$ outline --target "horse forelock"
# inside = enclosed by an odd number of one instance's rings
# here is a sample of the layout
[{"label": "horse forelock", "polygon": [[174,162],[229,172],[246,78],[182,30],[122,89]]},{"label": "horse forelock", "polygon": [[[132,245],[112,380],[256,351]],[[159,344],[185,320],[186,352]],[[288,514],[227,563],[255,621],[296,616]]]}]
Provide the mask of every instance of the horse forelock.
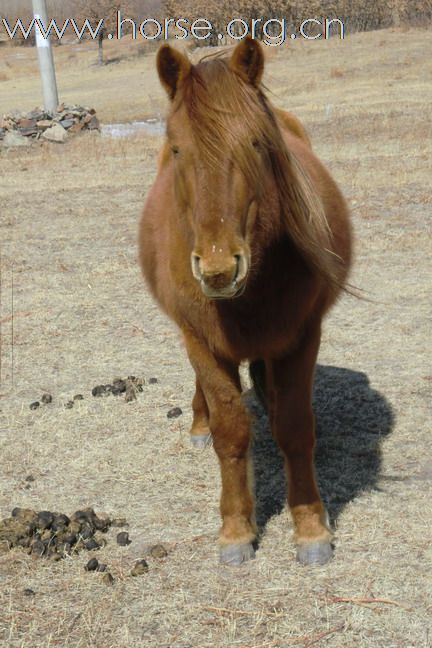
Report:
[{"label": "horse forelock", "polygon": [[251,185],[259,188],[262,184],[262,169],[254,144],[259,143],[267,152],[279,196],[283,222],[293,241],[305,259],[324,281],[337,290],[340,286],[338,279],[340,259],[332,252],[332,237],[322,202],[306,170],[300,165],[292,151],[288,150],[271,106],[262,88],[255,88],[243,81],[229,66],[229,59],[218,54],[207,56],[192,68],[188,77],[184,82],[177,101],[177,108],[184,103],[190,123],[192,132],[202,160],[216,169],[220,166],[220,162],[230,156]]},{"label": "horse forelock", "polygon": [[227,58],[212,56],[207,57],[191,69],[191,73],[183,86],[179,102],[185,105],[196,144],[200,151],[200,156],[203,161],[217,169],[220,165],[220,161],[229,157],[233,159],[249,181],[254,182],[259,176],[259,166],[253,144],[255,140],[262,142],[268,135],[268,116],[264,105],[259,99],[259,94],[230,69]]}]

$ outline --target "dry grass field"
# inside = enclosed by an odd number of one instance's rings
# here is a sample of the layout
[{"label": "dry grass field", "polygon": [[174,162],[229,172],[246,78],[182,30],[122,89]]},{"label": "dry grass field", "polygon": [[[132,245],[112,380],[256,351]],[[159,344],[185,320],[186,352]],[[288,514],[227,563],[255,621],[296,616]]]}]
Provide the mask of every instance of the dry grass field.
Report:
[{"label": "dry grass field", "polygon": [[[326,567],[306,568],[295,563],[291,523],[284,503],[281,461],[268,432],[267,421],[246,383],[244,396],[254,416],[257,503],[262,535],[256,560],[234,570],[217,564],[219,473],[213,449],[193,450],[188,440],[193,377],[176,331],[158,310],[143,285],[137,262],[137,226],[140,210],[154,175],[159,139],[143,135],[115,140],[88,133],[60,145],[37,144],[28,149],[0,150],[0,234],[1,254],[0,517],[7,517],[14,506],[70,512],[86,506],[129,520],[130,546],[116,546],[114,530],[97,556],[109,565],[115,583],[104,585],[101,574],[84,572],[88,552],[56,562],[35,558],[18,549],[0,555],[0,644],[6,648],[270,647],[423,648],[432,645],[432,587],[431,564],[432,475],[430,423],[431,268],[430,215],[432,68],[429,32],[395,30],[357,34],[345,41],[297,42],[270,51],[265,82],[276,104],[291,109],[306,123],[316,151],[327,163],[351,203],[357,250],[351,282],[365,291],[368,301],[345,296],[327,318],[318,367],[315,406],[318,422],[317,464],[320,484],[335,527],[335,557]],[[56,48],[61,100],[94,106],[104,123],[158,115],[166,104],[156,78],[153,52],[100,68],[93,66],[97,50]],[[2,48],[0,56],[0,104],[0,111],[33,108],[39,101],[39,84],[32,50]],[[158,379],[128,404],[121,398],[93,398],[92,386],[129,374]],[[147,558],[150,572],[134,579],[128,573],[137,558]],[[166,559],[148,557],[148,546],[160,542],[169,550]],[[47,391],[54,401],[32,412],[28,406]],[[85,396],[70,410],[63,405],[78,392]],[[184,415],[168,420],[167,410],[180,406]]]},{"label": "dry grass field", "polygon": [[[104,121],[126,121],[145,118],[160,114],[164,106],[164,93],[155,82],[153,53],[156,48],[149,42],[132,41],[126,37],[120,41],[105,41],[104,46],[104,55],[107,65],[101,67],[97,65],[97,44],[89,41],[84,41],[78,45],[69,44],[53,48],[59,91],[62,101],[68,104],[78,103],[97,107],[99,117]],[[42,102],[37,55],[35,48],[12,47],[3,46],[0,50],[0,114],[12,109],[30,110]]]}]

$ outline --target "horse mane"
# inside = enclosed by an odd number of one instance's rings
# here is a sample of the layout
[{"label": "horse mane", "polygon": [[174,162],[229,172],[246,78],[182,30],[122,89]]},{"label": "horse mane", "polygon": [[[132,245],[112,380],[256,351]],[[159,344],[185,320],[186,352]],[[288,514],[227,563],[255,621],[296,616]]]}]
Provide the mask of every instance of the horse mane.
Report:
[{"label": "horse mane", "polygon": [[198,64],[193,66],[178,95],[178,107],[184,102],[200,154],[207,163],[216,166],[221,158],[228,150],[249,183],[258,188],[262,186],[261,169],[255,149],[257,145],[266,151],[278,189],[283,224],[292,241],[307,264],[328,286],[330,290],[336,292],[343,287],[339,278],[342,259],[332,251],[332,234],[327,220],[323,203],[312,183],[309,175],[286,145],[276,118],[262,86],[257,89],[246,83],[230,68],[229,59],[224,53],[203,57]]}]

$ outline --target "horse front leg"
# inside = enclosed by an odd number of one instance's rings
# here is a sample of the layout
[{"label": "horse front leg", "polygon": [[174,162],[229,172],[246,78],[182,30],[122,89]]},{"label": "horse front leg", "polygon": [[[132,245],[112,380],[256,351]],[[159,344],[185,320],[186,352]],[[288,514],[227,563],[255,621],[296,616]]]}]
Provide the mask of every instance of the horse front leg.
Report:
[{"label": "horse front leg", "polygon": [[294,538],[297,545],[297,559],[304,564],[325,564],[332,556],[331,533],[328,527],[327,514],[321,499],[315,477],[314,463],[315,425],[312,403],[312,395],[314,372],[320,341],[320,326],[316,325],[308,331],[295,351],[289,355],[267,363],[267,378],[269,385],[270,417],[274,436],[284,453],[288,485],[288,501],[294,522],[295,532]]},{"label": "horse front leg", "polygon": [[215,357],[203,342],[191,335],[185,335],[186,346],[191,363],[194,368],[208,408],[210,428],[214,447],[220,463],[222,487],[220,506],[222,521],[219,540],[220,544],[220,561],[227,564],[236,565],[254,557],[253,541],[256,535],[254,515],[254,500],[251,487],[251,471],[249,454],[250,446],[250,421],[246,409],[241,400],[241,388],[237,365]]}]

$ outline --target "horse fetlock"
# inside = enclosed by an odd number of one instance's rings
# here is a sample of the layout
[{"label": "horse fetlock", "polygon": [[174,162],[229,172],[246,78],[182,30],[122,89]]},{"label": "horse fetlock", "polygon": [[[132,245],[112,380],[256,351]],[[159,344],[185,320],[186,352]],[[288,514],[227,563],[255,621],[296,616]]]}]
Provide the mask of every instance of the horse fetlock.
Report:
[{"label": "horse fetlock", "polygon": [[190,431],[190,436],[192,445],[197,448],[204,448],[212,443],[211,431],[209,426],[207,406],[202,393],[201,388],[199,388],[195,395],[193,403],[193,422]]},{"label": "horse fetlock", "polygon": [[311,543],[329,543],[332,538],[332,534],[329,525],[327,513],[320,501],[309,505],[300,505],[292,508],[291,511],[294,523],[295,531],[294,538],[296,545],[301,545]]},{"label": "horse fetlock", "polygon": [[223,516],[223,524],[220,533],[219,542],[221,546],[236,544],[245,544],[253,542],[256,537],[256,529],[255,527],[253,511],[252,510],[246,515],[227,515]]},{"label": "horse fetlock", "polygon": [[324,565],[333,557],[333,549],[331,544],[332,534],[329,525],[328,515],[321,502],[317,502],[308,506],[303,505],[295,507],[292,510],[295,526],[295,542],[297,546],[297,561],[304,565]]},{"label": "horse fetlock", "polygon": [[200,418],[194,416],[194,419],[190,430],[190,434],[196,436],[201,436],[210,434],[210,429],[208,419],[203,417],[198,417]]}]

